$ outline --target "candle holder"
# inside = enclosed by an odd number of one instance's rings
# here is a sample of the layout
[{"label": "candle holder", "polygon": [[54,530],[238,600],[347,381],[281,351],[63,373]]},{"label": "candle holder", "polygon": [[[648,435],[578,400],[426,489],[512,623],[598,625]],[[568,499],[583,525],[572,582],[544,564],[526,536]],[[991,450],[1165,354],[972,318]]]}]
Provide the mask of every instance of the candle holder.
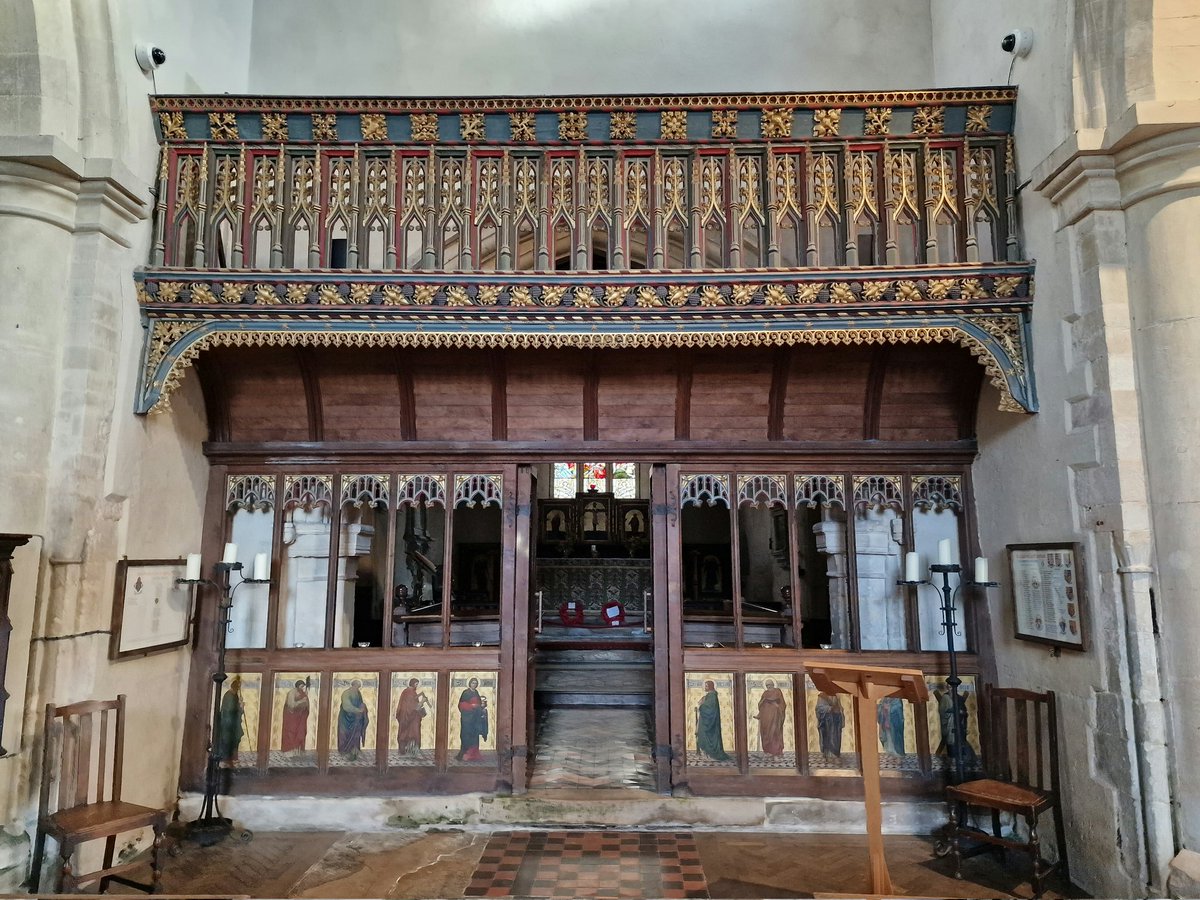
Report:
[{"label": "candle holder", "polygon": [[[210,579],[177,579],[176,584],[194,587],[205,586],[220,590],[215,636],[217,655],[216,670],[212,677],[214,688],[212,721],[208,738],[205,777],[205,791],[199,816],[184,826],[183,839],[193,841],[199,846],[210,846],[224,840],[233,830],[233,820],[220,814],[218,798],[220,787],[220,761],[218,749],[221,728],[220,709],[222,686],[228,676],[225,666],[227,635],[231,620],[231,610],[235,592],[242,584],[270,584],[270,579],[243,578],[236,584],[231,583],[231,573],[243,571],[241,562],[219,562],[213,565],[214,578]],[[253,834],[247,830],[242,832],[241,839],[248,842]]]}]

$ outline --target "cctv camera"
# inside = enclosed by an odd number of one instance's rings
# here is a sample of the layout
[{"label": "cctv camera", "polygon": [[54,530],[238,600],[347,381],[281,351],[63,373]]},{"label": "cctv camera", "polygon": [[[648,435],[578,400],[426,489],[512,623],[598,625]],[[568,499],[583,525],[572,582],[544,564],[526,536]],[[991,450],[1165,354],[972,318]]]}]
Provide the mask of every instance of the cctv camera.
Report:
[{"label": "cctv camera", "polygon": [[166,60],[166,54],[164,50],[154,44],[142,43],[135,46],[135,57],[140,68],[147,73],[162,66]]},{"label": "cctv camera", "polygon": [[1033,31],[1026,29],[1015,29],[1005,35],[1001,42],[1001,47],[1004,52],[1011,53],[1018,57],[1023,58],[1029,54],[1033,43]]}]

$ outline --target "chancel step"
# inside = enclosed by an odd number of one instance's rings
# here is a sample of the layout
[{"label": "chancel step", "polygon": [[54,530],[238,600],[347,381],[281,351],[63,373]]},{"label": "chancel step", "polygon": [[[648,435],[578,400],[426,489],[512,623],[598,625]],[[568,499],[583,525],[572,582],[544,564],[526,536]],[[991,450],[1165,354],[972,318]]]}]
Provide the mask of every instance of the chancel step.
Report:
[{"label": "chancel step", "polygon": [[654,680],[653,657],[649,652],[639,649],[580,648],[570,649],[539,650],[534,661],[536,702],[539,707],[564,706],[648,706],[652,705]]}]

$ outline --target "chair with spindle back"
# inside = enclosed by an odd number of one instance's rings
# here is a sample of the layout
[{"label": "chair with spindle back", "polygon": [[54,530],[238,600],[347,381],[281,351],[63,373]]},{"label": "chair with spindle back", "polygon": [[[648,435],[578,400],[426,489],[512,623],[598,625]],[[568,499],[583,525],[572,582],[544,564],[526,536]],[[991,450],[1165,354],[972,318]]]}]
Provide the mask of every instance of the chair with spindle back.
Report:
[{"label": "chair with spindle back", "polygon": [[[984,706],[987,711],[984,751],[984,760],[988,777],[948,787],[946,794],[950,802],[950,837],[955,877],[962,878],[960,836],[991,845],[1028,852],[1033,860],[1032,885],[1035,897],[1041,897],[1045,877],[1058,868],[1068,878],[1065,832],[1060,798],[1055,694],[1051,691],[1043,693],[985,685],[983,691]],[[1051,808],[1054,813],[1058,860],[1052,864],[1042,859],[1037,825],[1041,814]],[[1024,817],[1029,833],[1027,842],[1002,836],[1000,817],[1003,812]],[[967,827],[964,814],[970,807],[989,808],[992,814],[992,834]]]},{"label": "chair with spindle back", "polygon": [[[167,811],[125,802],[121,799],[126,695],[120,695],[114,700],[81,702],[60,707],[49,704],[46,709],[38,829],[30,883],[38,889],[46,837],[58,841],[60,861],[56,892],[70,891],[81,884],[99,880],[102,893],[110,881],[156,893],[161,878],[160,847],[167,820]],[[121,876],[142,864],[135,862],[112,865],[117,835],[148,826],[153,828],[152,881],[147,885]],[[102,869],[81,875],[72,871],[71,858],[80,844],[102,838],[106,840]]]}]

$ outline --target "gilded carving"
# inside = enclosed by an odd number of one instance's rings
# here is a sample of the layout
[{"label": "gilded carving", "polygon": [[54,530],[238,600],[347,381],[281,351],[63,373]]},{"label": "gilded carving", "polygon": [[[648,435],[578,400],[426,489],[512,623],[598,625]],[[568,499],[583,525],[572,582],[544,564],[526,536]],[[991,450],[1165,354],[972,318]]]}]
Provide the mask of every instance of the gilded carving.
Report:
[{"label": "gilded carving", "polygon": [[797,285],[795,300],[799,304],[810,304],[816,302],[820,293],[825,289],[824,283],[802,283]]},{"label": "gilded carving", "polygon": [[535,123],[533,112],[516,112],[509,114],[511,140],[519,142],[530,142],[536,140]]},{"label": "gilded carving", "polygon": [[748,305],[761,288],[757,285],[753,284],[737,284],[732,287],[730,294],[730,300],[735,305],[741,306]]},{"label": "gilded carving", "polygon": [[685,306],[692,294],[692,287],[685,285],[673,285],[668,287],[666,301],[669,306],[678,307]]},{"label": "gilded carving", "polygon": [[221,302],[228,304],[239,304],[242,302],[244,293],[244,285],[236,282],[227,282],[222,286],[221,295]]},{"label": "gilded carving", "polygon": [[1023,331],[1019,317],[1014,315],[1004,316],[976,316],[968,320],[999,341],[1011,363],[1014,374],[1023,381],[1025,377],[1024,355],[1021,351],[1023,342]]},{"label": "gilded carving", "polygon": [[452,307],[463,307],[471,305],[471,300],[466,288],[458,285],[452,285],[446,288],[446,305]]},{"label": "gilded carving", "polygon": [[483,141],[485,137],[485,128],[484,115],[480,113],[463,113],[460,117],[460,140],[471,142]]},{"label": "gilded carving", "polygon": [[849,194],[850,218],[857,221],[858,217],[868,212],[872,218],[878,217],[878,210],[876,194],[876,155],[871,152],[851,152],[846,154],[846,181]]},{"label": "gilded carving", "polygon": [[263,113],[261,119],[262,136],[264,140],[273,141],[289,141],[288,121],[285,113]]},{"label": "gilded carving", "polygon": [[188,136],[185,125],[182,111],[164,112],[159,114],[160,127],[163,140],[186,140]]},{"label": "gilded carving", "polygon": [[993,293],[996,298],[1008,298],[1014,296],[1023,279],[1019,276],[998,276],[993,279]]},{"label": "gilded carving", "polygon": [[503,289],[502,287],[493,285],[482,285],[477,288],[476,305],[492,306],[497,305]]},{"label": "gilded carving", "polygon": [[432,303],[438,291],[438,286],[425,284],[414,286],[412,298],[414,303],[420,305],[426,305]]},{"label": "gilded carving", "polygon": [[825,211],[835,219],[839,219],[837,175],[835,165],[836,155],[831,153],[817,153],[810,156],[811,174],[816,213],[819,218]]},{"label": "gilded carving", "polygon": [[347,302],[338,290],[336,285],[330,284],[323,284],[318,287],[317,292],[317,299],[319,304],[323,306],[339,305],[343,305]]},{"label": "gilded carving", "polygon": [[280,300],[274,286],[270,284],[260,283],[254,286],[253,303],[261,305],[278,305]]},{"label": "gilded carving", "polygon": [[636,303],[637,306],[643,308],[655,308],[664,306],[664,302],[656,290],[647,286],[638,289]]},{"label": "gilded carving", "polygon": [[789,211],[798,219],[803,217],[803,207],[801,202],[800,189],[799,155],[791,153],[774,155],[774,178],[778,220],[782,220]]},{"label": "gilded carving", "polygon": [[969,106],[967,110],[965,129],[968,133],[983,132],[988,132],[990,125],[990,116],[992,112],[992,105],[984,105]]},{"label": "gilded carving", "polygon": [[158,283],[156,295],[158,302],[165,303],[173,303],[177,301],[184,287],[183,282],[171,281],[163,281]]},{"label": "gilded carving", "polygon": [[589,222],[598,217],[608,218],[610,212],[610,162],[602,158],[593,158],[588,161],[587,178],[587,215]]},{"label": "gilded carving", "polygon": [[788,305],[792,302],[785,289],[779,285],[770,285],[765,289],[764,296],[764,303],[769,306],[781,306]]},{"label": "gilded carving", "polygon": [[586,308],[593,308],[598,306],[599,302],[596,297],[594,289],[591,286],[581,285],[575,288],[573,292],[573,305],[577,307]]},{"label": "gilded carving", "polygon": [[904,280],[897,283],[895,295],[897,301],[904,302],[918,302],[924,299],[919,287],[913,280]]},{"label": "gilded carving", "polygon": [[703,307],[711,307],[724,305],[725,300],[721,293],[719,287],[709,285],[701,288],[699,295],[699,304]]},{"label": "gilded carving", "polygon": [[626,228],[640,217],[644,223],[649,215],[649,202],[648,195],[649,187],[648,162],[644,159],[626,160],[625,167],[625,198]]},{"label": "gilded carving", "polygon": [[723,159],[719,157],[707,156],[698,161],[700,173],[699,183],[700,191],[700,200],[699,209],[702,223],[706,224],[712,221],[725,221],[724,205],[724,170]]},{"label": "gilded carving", "polygon": [[403,293],[400,288],[392,285],[386,285],[381,290],[383,306],[406,306],[410,304],[410,300]]},{"label": "gilded carving", "polygon": [[235,112],[220,112],[218,113],[210,113],[208,117],[209,121],[211,139],[216,141],[239,140],[239,132]]},{"label": "gilded carving", "polygon": [[839,134],[841,109],[818,109],[814,111],[813,137],[834,137]]},{"label": "gilded carving", "polygon": [[437,113],[415,113],[410,116],[412,140],[424,142],[434,142],[439,139],[438,118]]},{"label": "gilded carving", "polygon": [[942,301],[948,298],[949,294],[957,287],[957,281],[954,279],[931,279],[928,283],[928,295],[930,300],[938,301]]},{"label": "gilded carving", "polygon": [[[190,289],[191,303],[203,305],[211,305],[217,303],[217,298],[207,284],[200,282],[192,284]],[[159,296],[159,302],[166,302]]]},{"label": "gilded carving", "polygon": [[972,148],[967,159],[966,184],[967,200],[972,208],[977,209],[982,206],[989,206],[994,210],[996,206],[993,151],[989,148]]},{"label": "gilded carving", "polygon": [[613,307],[624,306],[627,295],[631,292],[632,288],[628,286],[622,286],[610,285],[605,288],[603,301],[606,306]]},{"label": "gilded carving", "polygon": [[293,283],[288,285],[285,294],[285,299],[290,304],[301,305],[307,302],[310,291],[309,285],[300,283]]},{"label": "gilded carving", "polygon": [[360,116],[360,124],[362,136],[365,141],[385,141],[389,139],[386,115],[371,113],[365,113]]},{"label": "gilded carving", "polygon": [[632,112],[614,112],[610,114],[609,127],[609,135],[611,140],[636,140],[636,114]]},{"label": "gilded carving", "polygon": [[587,139],[587,127],[588,121],[586,111],[572,110],[559,113],[559,139],[565,141],[582,141]]},{"label": "gilded carving", "polygon": [[660,114],[660,137],[664,140],[685,140],[687,136],[687,112],[682,110],[666,110]]},{"label": "gilded carving", "polygon": [[918,214],[916,151],[905,150],[890,152],[886,155],[886,174],[890,201],[893,206],[893,217],[898,219],[903,213],[916,218]]},{"label": "gilded carving", "polygon": [[663,199],[664,203],[663,216],[664,221],[670,221],[674,216],[686,223],[687,219],[687,189],[686,174],[683,161],[678,157],[663,159],[660,170],[663,178]]},{"label": "gilded carving", "polygon": [[336,114],[315,114],[311,115],[313,140],[330,142],[338,140],[337,127],[336,123],[337,119]]},{"label": "gilded carving", "polygon": [[524,307],[533,305],[534,301],[530,289],[523,285],[519,285],[510,289],[509,298],[509,306]]},{"label": "gilded carving", "polygon": [[843,304],[855,302],[856,298],[854,293],[849,284],[844,282],[838,282],[832,284],[829,291],[829,302],[836,304]]},{"label": "gilded carving", "polygon": [[862,296],[863,300],[871,302],[877,302],[883,299],[887,291],[892,284],[888,281],[873,281],[864,283],[862,289]]},{"label": "gilded carving", "polygon": [[[171,393],[178,387],[184,370],[206,349],[221,346],[432,347],[502,347],[523,348],[584,347],[626,348],[687,346],[706,347],[955,343],[966,347],[984,366],[989,380],[1001,392],[1001,410],[1025,411],[1014,398],[1004,372],[990,348],[958,325],[919,325],[899,327],[828,329],[797,329],[752,332],[658,333],[642,332],[573,334],[567,333],[514,333],[475,335],[453,332],[388,332],[371,329],[356,331],[243,330],[239,328],[211,331],[188,343],[167,368],[150,412],[169,410]],[[169,352],[202,323],[193,321],[155,321],[148,344],[145,384],[159,386],[152,378]],[[1019,351],[1020,319],[1016,316],[977,316],[965,320],[1013,348],[1021,379],[1024,374]]]},{"label": "gilded carving", "polygon": [[940,106],[927,106],[918,108],[914,113],[913,122],[913,134],[942,134],[944,129],[944,108]]},{"label": "gilded carving", "polygon": [[887,135],[890,130],[892,111],[891,107],[873,107],[865,110],[864,117],[864,134],[868,136]]},{"label": "gilded carving", "polygon": [[349,288],[349,299],[350,303],[360,305],[365,305],[370,302],[371,296],[374,291],[374,286],[370,284],[360,283],[352,283]]},{"label": "gilded carving", "polygon": [[793,124],[793,109],[789,107],[766,109],[762,110],[761,119],[761,137],[768,139],[774,139],[791,137]]},{"label": "gilded carving", "polygon": [[567,286],[550,285],[542,287],[540,295],[536,301],[543,306],[556,306],[560,305],[562,298],[567,292]]},{"label": "gilded carving", "polygon": [[736,138],[738,125],[738,110],[713,110],[712,115],[712,129],[711,134],[713,138]]},{"label": "gilded carving", "polygon": [[978,278],[964,278],[961,283],[960,292],[961,299],[965,301],[977,300],[987,296],[987,294]]}]

